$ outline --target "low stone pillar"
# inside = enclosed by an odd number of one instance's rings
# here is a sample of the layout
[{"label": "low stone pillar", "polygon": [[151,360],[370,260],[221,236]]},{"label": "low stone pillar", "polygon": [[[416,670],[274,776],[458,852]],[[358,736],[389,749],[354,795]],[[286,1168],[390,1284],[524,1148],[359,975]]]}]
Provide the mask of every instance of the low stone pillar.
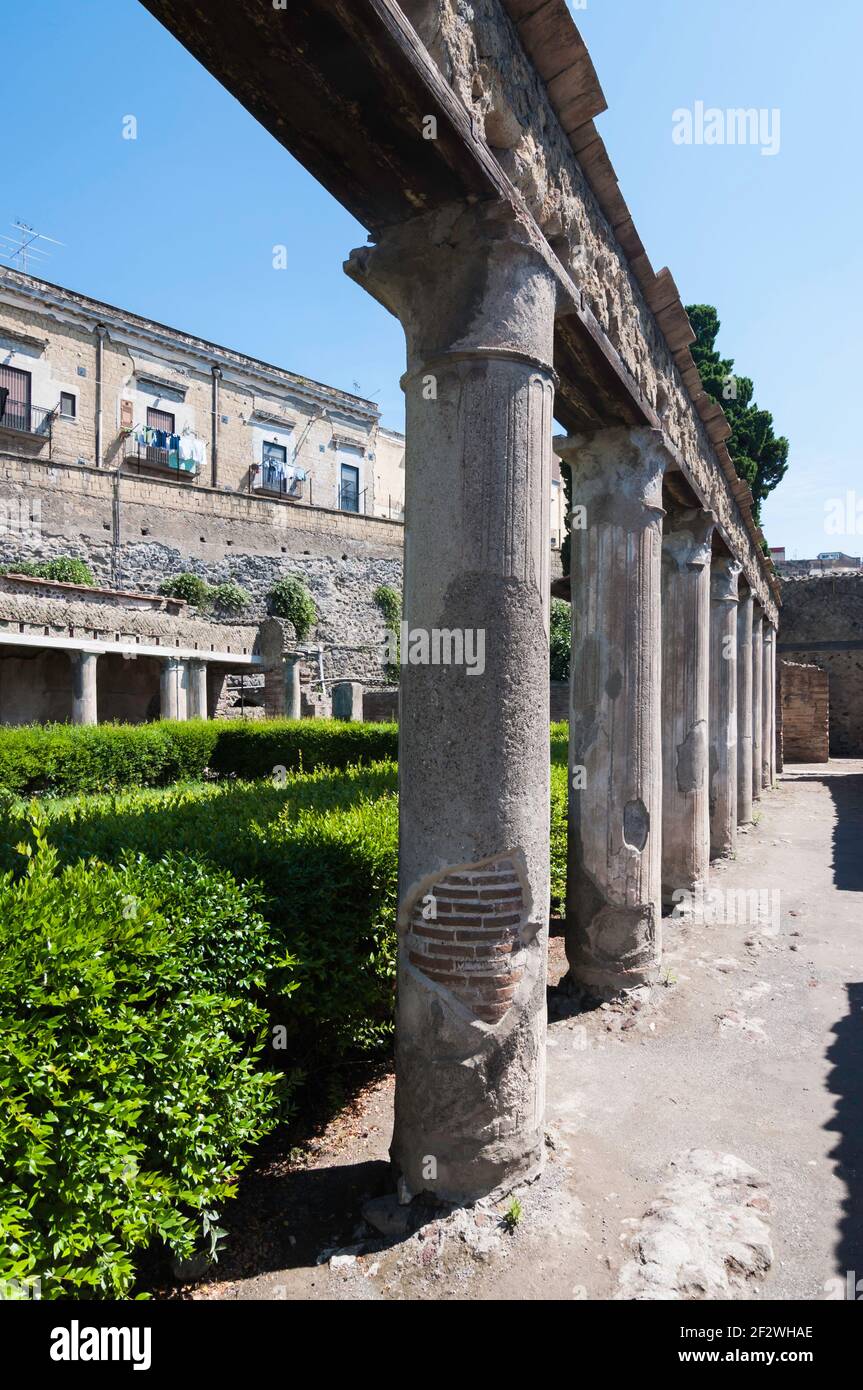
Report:
[{"label": "low stone pillar", "polygon": [[332,717],[339,720],[363,722],[363,685],[358,682],[343,681],[335,683],[332,687]]},{"label": "low stone pillar", "polygon": [[747,586],[739,595],[737,615],[737,713],[738,735],[737,760],[737,815],[738,825],[752,823],[753,774],[752,767],[752,679],[753,669],[752,646],[752,633],[754,598],[751,590]]},{"label": "low stone pillar", "polygon": [[773,758],[772,754],[774,719],[773,659],[775,647],[773,629],[765,617],[762,633],[762,788],[770,790],[773,785]]},{"label": "low stone pillar", "polygon": [[733,854],[737,836],[737,644],[738,584],[741,567],[732,556],[713,556],[711,567],[711,599],[710,616],[711,634],[709,664],[709,774],[710,848],[712,858]]},{"label": "low stone pillar", "polygon": [[708,753],[711,538],[715,521],[711,513],[698,508],[676,508],[666,516],[662,546],[662,895],[664,903],[672,905],[679,890],[691,892],[707,882],[710,848]]},{"label": "low stone pillar", "polygon": [[[544,1157],[545,992],[549,890],[549,653],[550,549],[548,527],[554,387],[552,361],[557,279],[521,224],[504,204],[450,205],[382,232],[376,245],[355,251],[346,271],[401,319],[407,338],[404,611],[412,646],[400,682],[399,776],[400,824],[395,1122],[391,1153],[405,1192],[427,1191],[450,1201],[471,1201],[538,1173]],[[458,636],[441,648],[441,633]]]},{"label": "low stone pillar", "polygon": [[96,725],[98,721],[97,683],[98,653],[82,651],[70,651],[69,655],[72,671],[73,696],[72,711],[72,723],[79,725]]},{"label": "low stone pillar", "polygon": [[659,431],[621,427],[555,441],[556,451],[572,470],[571,595],[572,634],[569,731],[568,874],[566,918],[566,946],[571,978],[594,996],[606,997],[656,978],[661,953],[661,617],[662,481],[667,459]]},{"label": "low stone pillar", "polygon": [[290,719],[300,719],[302,714],[301,697],[301,657],[296,654],[290,654],[283,659],[284,696],[284,717]]},{"label": "low stone pillar", "polygon": [[761,798],[763,776],[762,767],[763,721],[762,696],[763,684],[763,613],[757,602],[753,608],[752,667],[752,789],[753,801]]},{"label": "low stone pillar", "polygon": [[207,664],[203,661],[193,660],[189,662],[188,691],[189,718],[206,720],[208,716],[208,685]]},{"label": "low stone pillar", "polygon": [[188,663],[172,656],[163,660],[160,678],[160,715],[162,719],[173,720],[186,720],[188,710]]}]

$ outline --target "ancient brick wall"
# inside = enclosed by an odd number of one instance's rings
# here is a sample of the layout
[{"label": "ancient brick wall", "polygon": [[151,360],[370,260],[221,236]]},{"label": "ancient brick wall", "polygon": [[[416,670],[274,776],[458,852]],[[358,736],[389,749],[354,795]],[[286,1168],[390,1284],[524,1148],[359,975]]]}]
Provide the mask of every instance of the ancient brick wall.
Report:
[{"label": "ancient brick wall", "polygon": [[[790,662],[816,665],[824,670],[829,682],[830,718],[830,751],[832,756],[863,756],[863,574],[819,576],[785,581],[782,587],[783,604],[778,638],[780,658]],[[786,758],[792,759],[786,747]]]},{"label": "ancient brick wall", "polygon": [[829,725],[830,719],[828,674],[816,666],[781,662],[783,749],[784,762],[826,762],[829,757]]}]

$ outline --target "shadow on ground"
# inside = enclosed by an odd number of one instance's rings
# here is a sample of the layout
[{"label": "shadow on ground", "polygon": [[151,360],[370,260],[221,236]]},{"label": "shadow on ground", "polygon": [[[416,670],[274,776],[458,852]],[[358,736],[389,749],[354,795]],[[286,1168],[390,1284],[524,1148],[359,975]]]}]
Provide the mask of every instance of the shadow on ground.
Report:
[{"label": "shadow on ground", "polygon": [[826,1054],[833,1067],[829,1076],[830,1091],[836,1096],[835,1116],[827,1128],[838,1135],[837,1143],[830,1154],[836,1165],[836,1173],[846,1188],[839,1238],[836,1247],[837,1272],[843,1278],[852,1271],[856,1279],[863,1280],[863,982],[847,985],[848,1013],[833,1028],[834,1039]]},{"label": "shadow on ground", "polygon": [[[796,770],[783,773],[784,780],[795,782],[820,782],[828,789],[833,799],[836,812],[836,822],[833,835],[833,874],[836,887],[845,891],[863,891],[863,774],[834,772],[825,770],[800,771]],[[840,760],[831,760],[832,764]]]}]

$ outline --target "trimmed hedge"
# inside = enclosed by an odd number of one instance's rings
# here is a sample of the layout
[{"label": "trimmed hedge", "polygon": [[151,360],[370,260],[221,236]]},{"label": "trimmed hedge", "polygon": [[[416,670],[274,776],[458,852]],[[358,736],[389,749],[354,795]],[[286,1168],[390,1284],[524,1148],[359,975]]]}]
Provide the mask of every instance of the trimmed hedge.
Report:
[{"label": "trimmed hedge", "polygon": [[194,720],[186,722],[165,721],[140,725],[77,726],[65,724],[0,727],[0,788],[16,794],[96,792],[135,787],[155,787],[203,777],[208,770],[217,776],[250,779],[272,776],[276,768],[312,770],[319,767],[341,768],[397,755],[397,726],[321,720],[277,720],[254,723]]},{"label": "trimmed hedge", "polygon": [[[50,840],[66,863],[84,855],[115,861],[124,849],[154,860],[172,851],[187,853],[264,887],[264,911],[281,946],[295,958],[295,976],[301,987],[291,1005],[291,1027],[330,1059],[379,1047],[388,1040],[391,1025],[397,891],[397,767],[392,761],[364,767],[286,775],[285,781],[232,782],[145,790],[44,802]],[[555,764],[551,770],[551,911],[562,911],[566,873],[566,767]],[[13,862],[16,843],[26,835],[27,807],[12,807],[0,845],[0,860],[5,868]]]},{"label": "trimmed hedge", "polygon": [[206,1238],[214,1249],[220,1234],[216,1221],[255,1143],[277,1123],[287,1089],[283,1076],[260,1070],[268,1019],[258,1000],[265,985],[285,996],[296,987],[291,960],[274,945],[272,931],[258,910],[259,893],[238,886],[231,876],[174,854],[155,864],[129,855],[114,867],[92,860],[61,868],[38,814],[31,822],[25,874],[0,878],[0,1277],[7,1292],[38,1277],[43,1298],[127,1295],[135,1280],[134,1254],[160,1237],[179,1257],[190,1257]]}]

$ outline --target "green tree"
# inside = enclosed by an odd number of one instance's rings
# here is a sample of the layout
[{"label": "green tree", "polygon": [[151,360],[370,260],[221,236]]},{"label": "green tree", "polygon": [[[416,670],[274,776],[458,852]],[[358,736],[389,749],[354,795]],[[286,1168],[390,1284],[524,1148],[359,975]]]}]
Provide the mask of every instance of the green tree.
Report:
[{"label": "green tree", "polygon": [[753,494],[756,519],[760,517],[761,503],[783,478],[788,468],[789,440],[775,435],[772,413],[759,408],[753,399],[754,387],[751,379],[735,373],[733,359],[722,358],[714,346],[721,326],[716,309],[709,305],[689,305],[686,310],[696,336],[691,350],[706,392],[722,406],[732,429],[728,449],[739,476],[748,483]]}]

